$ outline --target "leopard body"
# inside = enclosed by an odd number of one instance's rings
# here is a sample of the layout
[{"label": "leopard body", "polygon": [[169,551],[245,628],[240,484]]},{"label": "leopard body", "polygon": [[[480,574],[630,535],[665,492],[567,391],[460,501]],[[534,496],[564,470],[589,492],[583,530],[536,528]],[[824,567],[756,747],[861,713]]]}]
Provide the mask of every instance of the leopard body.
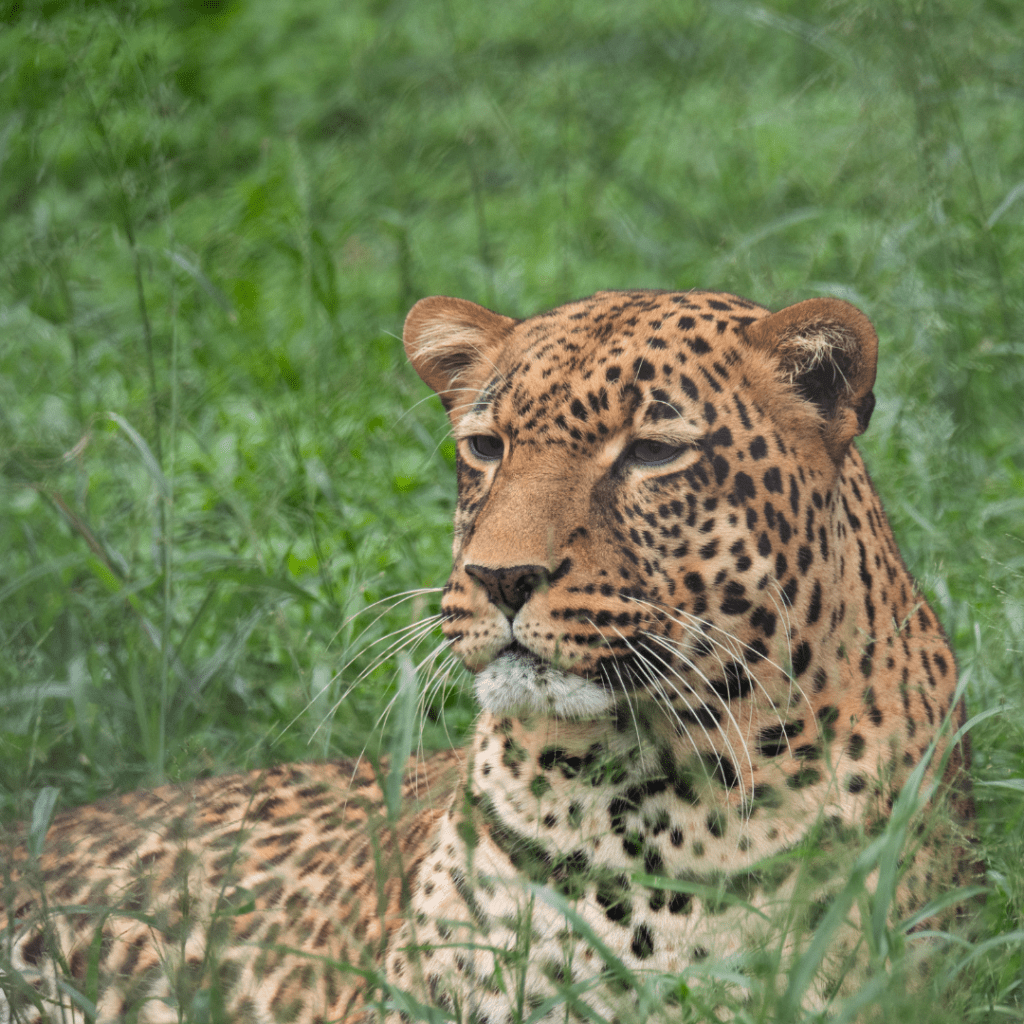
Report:
[{"label": "leopard body", "polygon": [[[124,1015],[134,999],[139,1020],[172,1020],[175,1001],[215,938],[230,965],[217,991],[233,1020],[341,1020],[362,1012],[372,982],[331,965],[385,966],[391,1008],[413,1016],[423,1003],[480,1024],[604,1014],[626,1019],[644,1000],[622,977],[648,978],[662,1002],[677,979],[799,952],[799,928],[780,911],[799,902],[807,928],[835,894],[864,839],[884,827],[900,789],[923,760],[926,780],[946,785],[961,822],[970,818],[966,744],[946,740],[962,716],[954,657],[939,622],[907,570],[853,438],[868,426],[878,341],[864,314],[835,299],[808,300],[777,313],[726,293],[604,292],[520,322],[456,298],[423,299],[406,319],[405,345],[414,367],[445,403],[459,447],[453,569],[442,600],[443,628],[454,652],[474,674],[482,711],[460,775],[451,753],[409,767],[406,814],[396,821],[382,817],[381,790],[368,770],[311,766],[128,798],[60,817],[40,858],[19,859],[17,897],[8,903],[13,965],[46,995],[57,946],[72,979],[86,976],[91,935],[104,930],[100,974],[109,978],[107,1015]],[[890,913],[910,916],[961,872],[948,832],[926,834],[909,849]],[[44,926],[43,893],[49,905],[137,901],[168,924],[159,943],[135,918],[69,913]],[[183,918],[171,899],[186,864],[195,866],[195,908]],[[818,995],[824,1000],[853,950],[841,934]]]}]

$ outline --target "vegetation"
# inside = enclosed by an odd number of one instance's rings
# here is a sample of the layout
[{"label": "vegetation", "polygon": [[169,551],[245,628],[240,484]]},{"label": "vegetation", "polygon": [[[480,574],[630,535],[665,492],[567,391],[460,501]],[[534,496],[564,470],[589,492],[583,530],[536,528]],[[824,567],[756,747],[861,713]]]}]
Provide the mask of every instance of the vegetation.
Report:
[{"label": "vegetation", "polygon": [[[775,306],[823,293],[852,300],[874,320],[882,341],[877,411],[862,446],[907,558],[952,635],[973,712],[1000,709],[973,728],[981,852],[989,891],[961,965],[949,1020],[1018,1021],[1024,1012],[1024,471],[1024,132],[1024,10],[1013,0],[726,0],[472,3],[459,0],[5,2],[0,50],[0,824],[29,818],[41,792],[70,807],[118,790],[281,761],[355,753],[390,741],[382,714],[397,685],[390,635],[435,611],[449,556],[454,454],[440,409],[403,360],[399,339],[404,311],[422,294],[456,294],[520,316],[605,287],[718,287]],[[427,749],[458,740],[474,714],[465,689],[446,676],[424,695],[421,740]],[[438,637],[424,636],[416,658],[428,657]],[[883,992],[878,1013],[902,1014]]]}]

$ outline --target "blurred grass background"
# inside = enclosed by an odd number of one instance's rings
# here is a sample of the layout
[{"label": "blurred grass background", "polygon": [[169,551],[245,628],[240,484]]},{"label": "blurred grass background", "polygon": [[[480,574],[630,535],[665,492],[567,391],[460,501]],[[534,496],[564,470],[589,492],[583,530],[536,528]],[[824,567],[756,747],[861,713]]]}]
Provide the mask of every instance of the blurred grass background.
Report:
[{"label": "blurred grass background", "polygon": [[[41,786],[58,786],[63,807],[142,785],[280,761],[356,753],[386,734],[377,720],[395,686],[395,668],[370,644],[437,608],[436,592],[396,602],[389,595],[442,584],[449,560],[454,458],[440,407],[404,362],[399,338],[406,309],[425,293],[457,294],[520,317],[605,287],[723,288],[776,308],[816,294],[847,298],[869,313],[882,339],[877,411],[862,445],[908,562],[951,632],[975,711],[1006,704],[974,732],[981,841],[993,894],[984,913],[994,934],[1020,928],[1024,901],[1024,146],[1024,7],[1014,0],[665,0],[476,3],[459,0],[7,2],[0,40],[0,822],[24,818]],[[472,705],[457,686],[432,694],[422,737],[427,747],[455,742],[472,722]],[[991,967],[986,998],[994,1021],[1021,1010],[1024,965],[1019,942]]]}]

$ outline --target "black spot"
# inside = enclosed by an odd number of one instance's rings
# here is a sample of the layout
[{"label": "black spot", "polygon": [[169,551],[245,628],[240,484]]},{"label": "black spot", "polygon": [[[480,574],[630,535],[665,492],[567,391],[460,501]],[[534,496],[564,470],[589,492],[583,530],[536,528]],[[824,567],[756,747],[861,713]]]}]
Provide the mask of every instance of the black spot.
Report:
[{"label": "black spot", "polygon": [[846,748],[848,756],[853,760],[859,760],[863,754],[866,746],[864,738],[858,732],[851,735]]},{"label": "black spot", "polygon": [[788,570],[788,561],[784,552],[780,552],[777,553],[775,564],[775,575],[778,580],[780,580],[784,578]]},{"label": "black spot", "polygon": [[605,378],[607,382],[614,382],[620,379],[621,373],[621,368],[617,366],[610,366],[606,369]]},{"label": "black spot", "polygon": [[719,727],[722,715],[720,710],[713,706],[702,704],[692,708],[681,708],[678,712],[680,718],[693,724],[698,724],[707,729],[714,729]]},{"label": "black spot", "polygon": [[716,838],[721,838],[725,831],[725,820],[723,815],[716,811],[710,813],[706,816],[705,823],[708,830],[711,835]]},{"label": "black spot", "polygon": [[794,756],[805,759],[817,759],[821,757],[821,747],[817,744],[804,744],[796,747],[793,751]]},{"label": "black spot", "polygon": [[827,676],[823,668],[818,668],[814,674],[813,679],[814,692],[817,694],[823,692],[827,685]]},{"label": "black spot", "polygon": [[632,907],[632,902],[629,896],[629,879],[624,875],[600,877],[597,884],[595,895],[598,904],[605,908],[605,914],[608,919],[624,926],[630,922]]},{"label": "black spot", "polygon": [[741,502],[755,497],[755,487],[752,478],[747,474],[743,472],[739,472],[735,475],[734,482],[734,491],[737,501]]},{"label": "black spot", "polygon": [[807,612],[807,624],[809,625],[817,622],[820,616],[822,591],[820,581],[816,580]]},{"label": "black spot", "polygon": [[847,784],[848,793],[855,794],[862,792],[866,785],[866,780],[864,776],[860,774],[856,774],[849,777]]},{"label": "black spot", "polygon": [[762,631],[769,638],[773,636],[776,628],[777,620],[776,615],[762,606],[758,606],[752,615],[750,620],[751,626]]},{"label": "black spot", "polygon": [[820,771],[816,768],[811,766],[802,765],[798,771],[787,779],[787,784],[790,789],[800,789],[816,783],[820,781],[821,775]]},{"label": "black spot", "polygon": [[702,559],[707,560],[713,558],[717,552],[719,545],[719,540],[716,538],[704,545],[699,549],[698,553]]},{"label": "black spot", "polygon": [[684,374],[680,374],[680,385],[685,394],[694,402],[699,401],[699,391],[696,385],[691,378]]},{"label": "black spot", "polygon": [[777,519],[778,530],[781,541],[787,545],[792,535],[792,529],[783,513],[779,512]]},{"label": "black spot", "polygon": [[710,771],[717,776],[727,789],[731,789],[737,784],[738,780],[733,763],[730,759],[718,753],[704,754],[704,760]]},{"label": "black spot", "polygon": [[752,427],[746,407],[737,394],[733,394],[733,399],[744,427],[749,431]]},{"label": "black spot", "polygon": [[704,445],[710,450],[716,447],[731,447],[733,444],[733,438],[730,430],[728,426],[723,425],[719,429],[709,436],[705,438]]},{"label": "black spot", "polygon": [[540,767],[545,770],[549,770],[566,758],[567,755],[565,750],[555,747],[550,747],[543,750],[538,760]]},{"label": "black spot", "polygon": [[789,746],[788,740],[794,738],[802,733],[805,724],[803,720],[783,723],[765,728],[759,733],[757,743],[759,752],[765,757],[775,757],[787,750]]},{"label": "black spot", "polygon": [[798,553],[798,568],[801,574],[806,574],[807,570],[813,561],[813,554],[809,546],[801,546]]},{"label": "black spot", "polygon": [[586,421],[588,418],[588,414],[586,409],[582,402],[577,398],[571,403],[570,410],[575,417],[581,420]]},{"label": "black spot", "polygon": [[653,955],[654,949],[654,938],[650,928],[646,923],[642,923],[634,930],[632,939],[631,948],[634,954],[640,959],[646,959]]},{"label": "black spot", "polygon": [[40,931],[34,934],[31,939],[24,943],[21,948],[21,953],[26,963],[32,966],[37,966],[43,954],[45,946],[44,932]]},{"label": "black spot", "polygon": [[807,668],[811,660],[812,652],[809,644],[805,640],[793,651],[792,660],[793,675],[798,678]]},{"label": "black spot", "polygon": [[839,712],[837,707],[833,705],[827,705],[818,710],[817,717],[820,729],[825,739],[830,740],[834,738],[835,732],[833,727],[839,716]]},{"label": "black spot", "polygon": [[704,582],[700,574],[693,572],[689,572],[684,577],[683,582],[687,589],[694,593],[702,593],[705,588]]},{"label": "black spot", "polygon": [[749,451],[752,459],[756,461],[765,458],[768,453],[767,445],[763,436],[758,435],[751,442],[749,446]]},{"label": "black spot", "polygon": [[691,895],[687,893],[675,892],[670,898],[668,906],[670,914],[688,913],[691,909],[692,899]]},{"label": "black spot", "polygon": [[745,586],[735,581],[730,581],[725,588],[726,596],[720,607],[723,614],[736,615],[743,614],[751,608],[751,602],[745,598]]},{"label": "black spot", "polygon": [[772,467],[764,473],[763,480],[764,485],[769,492],[778,493],[782,493],[782,481],[780,472],[777,467]]},{"label": "black spot", "polygon": [[658,875],[663,873],[664,866],[662,858],[656,848],[648,847],[644,852],[644,873],[652,875]]},{"label": "black spot", "polygon": [[753,682],[750,675],[742,665],[734,661],[727,664],[724,669],[724,678],[710,682],[711,688],[721,697],[725,699],[743,698],[752,690]]},{"label": "black spot", "polygon": [[644,844],[639,832],[633,830],[626,834],[622,841],[623,851],[631,858],[635,858],[644,850]]},{"label": "black spot", "polygon": [[639,381],[649,381],[655,378],[655,366],[642,358],[636,358],[633,364],[634,380]]}]

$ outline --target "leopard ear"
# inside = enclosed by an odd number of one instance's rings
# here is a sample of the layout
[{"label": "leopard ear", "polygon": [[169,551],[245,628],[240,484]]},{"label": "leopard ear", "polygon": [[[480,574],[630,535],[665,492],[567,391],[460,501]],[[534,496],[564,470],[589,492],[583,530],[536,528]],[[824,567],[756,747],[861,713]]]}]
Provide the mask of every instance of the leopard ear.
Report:
[{"label": "leopard ear", "polygon": [[411,363],[424,382],[439,394],[447,411],[472,400],[477,390],[494,371],[494,364],[516,320],[495,313],[468,300],[439,296],[423,298],[413,306],[406,318],[403,333],[404,348]]},{"label": "leopard ear", "polygon": [[877,364],[878,340],[873,326],[864,314],[847,302],[830,298],[817,298],[804,301],[756,321],[747,328],[745,334],[750,344],[772,358],[785,382],[791,385],[798,396],[814,407],[821,421],[823,439],[830,456],[837,464],[841,463],[852,439],[867,428],[875,403],[873,392]]}]

